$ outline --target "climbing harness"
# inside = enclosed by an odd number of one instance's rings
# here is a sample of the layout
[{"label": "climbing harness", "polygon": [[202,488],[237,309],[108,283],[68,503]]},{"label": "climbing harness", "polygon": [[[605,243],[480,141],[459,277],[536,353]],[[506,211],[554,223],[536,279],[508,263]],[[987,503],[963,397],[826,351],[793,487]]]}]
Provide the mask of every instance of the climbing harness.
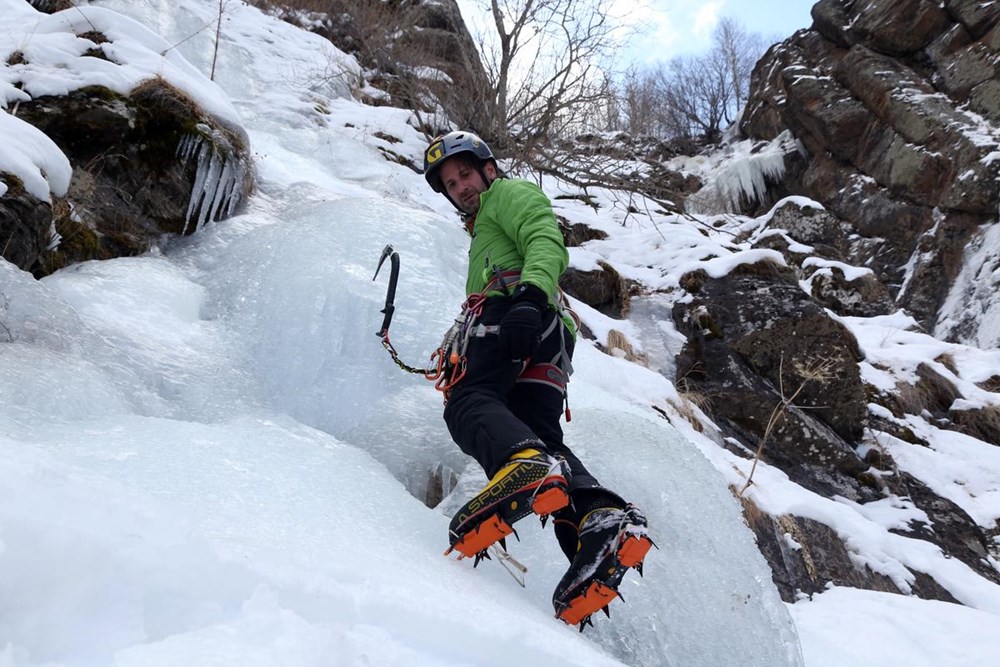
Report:
[{"label": "climbing harness", "polygon": [[[389,330],[395,308],[394,302],[399,273],[400,261],[398,253],[388,244],[382,252],[373,280],[377,277],[386,259],[390,260],[391,268],[385,303],[382,312],[384,316],[381,328],[376,334],[398,367],[411,374],[422,374],[427,379],[435,383],[435,388],[442,393],[446,404],[453,387],[465,377],[467,370],[466,352],[472,339],[499,333],[499,325],[486,325],[478,322],[485,306],[488,293],[499,291],[508,296],[520,280],[520,270],[503,271],[495,264],[492,269],[493,276],[482,291],[472,295],[463,303],[461,312],[444,336],[440,345],[430,356],[430,367],[418,368],[403,361],[390,341]],[[568,422],[572,418],[566,397],[566,385],[573,368],[564,339],[559,328],[565,315],[571,316],[579,329],[580,323],[578,316],[571,310],[560,290],[555,319],[540,336],[542,340],[553,334],[560,336],[560,351],[552,360],[525,366],[516,383],[531,382],[546,384],[560,391],[566,401],[565,415]]]}]

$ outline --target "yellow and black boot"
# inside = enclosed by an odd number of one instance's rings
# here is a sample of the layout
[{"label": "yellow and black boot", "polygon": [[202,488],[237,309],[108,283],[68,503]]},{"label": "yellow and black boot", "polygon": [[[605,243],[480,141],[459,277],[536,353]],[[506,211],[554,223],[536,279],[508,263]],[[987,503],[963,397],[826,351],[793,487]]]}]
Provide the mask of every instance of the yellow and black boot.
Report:
[{"label": "yellow and black boot", "polygon": [[542,517],[543,523],[550,514],[567,506],[569,502],[568,488],[569,470],[565,462],[537,449],[525,449],[512,456],[493,477],[484,489],[464,505],[452,519],[449,529],[450,548],[444,553],[449,554],[454,550],[460,552],[460,558],[476,556],[476,564],[486,556],[486,549],[497,542],[503,542],[508,535],[515,534],[513,524],[531,513]]}]

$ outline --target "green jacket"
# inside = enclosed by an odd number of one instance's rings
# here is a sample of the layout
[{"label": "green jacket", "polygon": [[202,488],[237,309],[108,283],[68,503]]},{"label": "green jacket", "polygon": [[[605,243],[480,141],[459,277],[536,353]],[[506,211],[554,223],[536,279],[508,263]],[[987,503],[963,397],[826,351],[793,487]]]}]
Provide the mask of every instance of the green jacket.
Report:
[{"label": "green jacket", "polygon": [[[482,292],[493,278],[495,265],[503,271],[520,270],[520,281],[534,285],[547,294],[551,305],[557,309],[558,280],[568,265],[568,253],[550,201],[538,186],[526,180],[501,178],[494,181],[488,190],[480,194],[480,208],[476,216],[469,253],[469,266],[466,289],[468,295]],[[575,327],[571,317],[564,313],[563,319],[575,334]],[[490,296],[503,294],[498,290],[490,290]]]}]

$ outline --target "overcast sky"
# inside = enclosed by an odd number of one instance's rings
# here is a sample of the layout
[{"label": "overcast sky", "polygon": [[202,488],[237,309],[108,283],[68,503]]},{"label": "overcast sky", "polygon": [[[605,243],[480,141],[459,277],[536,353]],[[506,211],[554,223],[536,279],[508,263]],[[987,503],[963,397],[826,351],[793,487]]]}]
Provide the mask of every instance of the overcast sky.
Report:
[{"label": "overcast sky", "polygon": [[[748,31],[759,33],[770,41],[780,41],[797,30],[811,26],[810,10],[815,0],[612,0],[618,13],[641,26],[643,32],[635,40],[630,52],[634,55],[631,59],[641,63],[668,59],[677,55],[702,53],[708,49],[712,31],[720,19],[730,17],[737,19]],[[470,29],[475,31],[475,17],[483,12],[489,0],[457,0]]]}]

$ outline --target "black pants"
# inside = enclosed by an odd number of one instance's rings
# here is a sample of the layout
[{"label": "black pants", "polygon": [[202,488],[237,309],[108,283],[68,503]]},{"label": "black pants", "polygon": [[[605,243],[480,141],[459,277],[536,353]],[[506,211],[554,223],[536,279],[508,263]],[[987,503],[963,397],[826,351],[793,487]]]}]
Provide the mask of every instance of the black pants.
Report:
[{"label": "black pants", "polygon": [[[489,334],[483,337],[471,339],[467,351],[467,373],[452,391],[443,415],[452,437],[464,453],[475,458],[490,478],[517,452],[527,448],[536,448],[565,459],[572,474],[569,484],[571,507],[555,514],[556,535],[570,560],[576,548],[576,526],[583,513],[597,506],[625,506],[620,497],[602,487],[575,454],[564,444],[560,419],[563,413],[564,392],[548,383],[517,381],[523,370],[521,364],[512,363],[501,355],[497,335]],[[553,331],[541,340],[532,362],[545,363],[555,359],[564,347],[571,357],[574,344],[572,335],[561,322],[556,322]],[[479,323],[489,326],[498,324],[511,306],[511,299],[504,297],[490,297],[486,302]],[[558,315],[549,309],[543,317],[542,331],[546,331]]]}]

